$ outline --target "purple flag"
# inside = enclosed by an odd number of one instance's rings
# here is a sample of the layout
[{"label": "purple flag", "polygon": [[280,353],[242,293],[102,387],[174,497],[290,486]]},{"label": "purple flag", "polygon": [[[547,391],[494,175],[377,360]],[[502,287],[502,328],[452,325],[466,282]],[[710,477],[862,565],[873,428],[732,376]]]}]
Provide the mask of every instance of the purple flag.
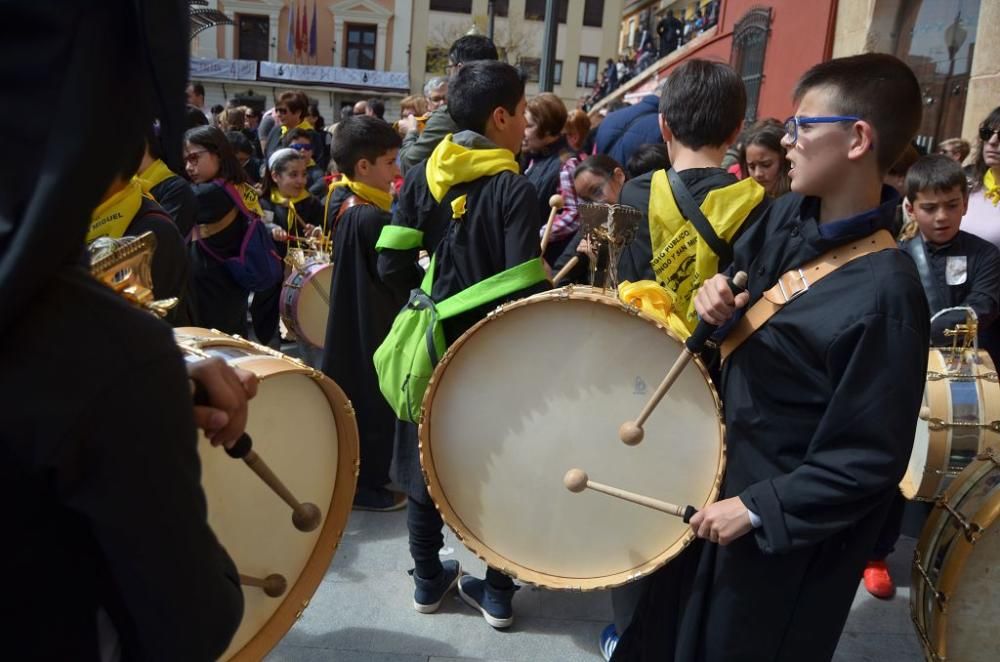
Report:
[{"label": "purple flag", "polygon": [[294,27],[296,24],[294,3],[288,7],[288,26],[286,46],[287,50],[290,55],[294,53],[295,45],[295,34]]},{"label": "purple flag", "polygon": [[309,54],[311,57],[315,57],[317,53],[317,11],[316,0],[314,0],[313,12],[309,38]]}]

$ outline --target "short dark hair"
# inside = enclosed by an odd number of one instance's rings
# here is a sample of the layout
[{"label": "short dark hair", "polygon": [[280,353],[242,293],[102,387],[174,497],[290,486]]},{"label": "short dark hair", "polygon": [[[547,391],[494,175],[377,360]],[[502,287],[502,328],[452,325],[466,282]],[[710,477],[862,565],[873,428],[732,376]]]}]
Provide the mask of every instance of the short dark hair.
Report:
[{"label": "short dark hair", "polygon": [[693,59],[685,62],[671,72],[665,84],[659,107],[661,115],[678,141],[692,150],[722,146],[739,127],[745,115],[746,103],[746,90],[742,80],[733,68],[726,64],[702,59]]},{"label": "short dark hair", "polygon": [[906,175],[905,185],[906,197],[912,203],[916,201],[917,193],[928,191],[941,192],[949,191],[957,187],[964,196],[968,193],[968,183],[961,165],[945,155],[935,154],[921,157],[910,167]]},{"label": "short dark hair", "polygon": [[384,119],[385,109],[385,104],[380,98],[371,98],[366,100],[367,107],[372,112],[374,116],[380,119]]},{"label": "short dark hair", "polygon": [[811,89],[830,88],[833,92],[829,97],[833,114],[859,116],[874,128],[875,134],[874,144],[879,172],[885,174],[901,155],[918,130],[922,116],[922,93],[916,77],[910,67],[894,56],[882,53],[867,53],[859,55],[834,59],[815,65],[804,74],[797,84],[793,96],[797,104]]},{"label": "short dark hair", "polygon": [[254,151],[249,139],[240,131],[225,131],[225,137],[232,147],[235,153],[243,153],[253,155]]},{"label": "short dark hair", "polygon": [[209,124],[209,122],[204,113],[198,108],[192,105],[187,105],[185,111],[185,125],[186,129],[189,129],[201,126],[205,126]]},{"label": "short dark hair", "polygon": [[626,167],[627,174],[631,178],[653,171],[669,168],[671,164],[666,145],[662,143],[651,143],[641,145],[628,160]]},{"label": "short dark hair", "polygon": [[588,157],[575,168],[573,175],[574,179],[581,174],[589,172],[608,179],[612,177],[616,169],[620,169],[621,165],[613,158],[604,154],[596,154]]},{"label": "short dark hair", "polygon": [[276,104],[285,104],[291,113],[295,113],[304,116],[308,108],[308,99],[304,93],[300,91],[286,91],[279,95]]},{"label": "short dark hair", "polygon": [[448,111],[459,130],[470,130],[483,134],[489,119],[495,109],[501,106],[512,114],[516,113],[518,104],[523,97],[525,84],[523,78],[513,66],[494,60],[480,60],[466,63],[455,74],[449,84],[449,98]]},{"label": "short dark hair", "polygon": [[185,133],[184,140],[189,143],[197,145],[216,155],[220,161],[219,177],[228,182],[235,184],[241,184],[247,182],[247,176],[235,155],[235,151],[222,131],[216,127],[206,126],[191,128]]},{"label": "short dark hair", "polygon": [[159,125],[157,120],[147,125],[145,133],[145,140],[146,146],[151,158],[155,160],[163,158],[163,150],[159,134]]},{"label": "short dark hair", "polygon": [[401,146],[402,140],[398,133],[387,123],[375,117],[359,115],[346,118],[338,124],[331,143],[331,159],[335,161],[340,171],[349,177],[353,177],[356,165],[362,158],[372,162],[388,152]]},{"label": "short dark hair", "polygon": [[199,96],[204,97],[205,95],[205,89],[202,83],[192,81],[188,83],[194,93]]},{"label": "short dark hair", "polygon": [[282,146],[290,146],[292,142],[298,139],[308,139],[312,144],[313,138],[313,133],[308,130],[296,127],[296,128],[289,130],[282,138],[280,142]]},{"label": "short dark hair", "polygon": [[449,50],[448,59],[450,64],[465,64],[472,61],[481,60],[498,60],[499,56],[495,44],[488,38],[481,35],[465,35],[453,42]]}]

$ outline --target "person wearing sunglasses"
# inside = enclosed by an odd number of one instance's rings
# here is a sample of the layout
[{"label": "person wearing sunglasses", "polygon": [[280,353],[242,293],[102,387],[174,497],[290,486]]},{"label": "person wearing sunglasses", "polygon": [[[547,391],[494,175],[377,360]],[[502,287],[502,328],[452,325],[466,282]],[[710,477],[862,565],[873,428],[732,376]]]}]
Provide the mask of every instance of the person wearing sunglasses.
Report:
[{"label": "person wearing sunglasses", "polygon": [[286,91],[279,96],[274,110],[277,123],[270,132],[265,148],[265,157],[269,158],[276,150],[281,148],[283,139],[292,130],[297,128],[308,131],[314,147],[314,154],[321,154],[324,145],[322,137],[312,124],[306,117],[309,104],[308,98],[302,91]]},{"label": "person wearing sunglasses", "polygon": [[326,192],[326,183],[324,179],[324,172],[315,159],[313,137],[310,132],[297,127],[288,132],[282,142],[285,147],[295,150],[306,162],[306,188],[310,194],[323,198]]},{"label": "person wearing sunglasses", "polygon": [[979,142],[977,147],[975,163],[972,168],[971,187],[967,212],[962,221],[962,230],[978,236],[1000,247],[1000,106],[993,109],[981,124],[978,131]]}]

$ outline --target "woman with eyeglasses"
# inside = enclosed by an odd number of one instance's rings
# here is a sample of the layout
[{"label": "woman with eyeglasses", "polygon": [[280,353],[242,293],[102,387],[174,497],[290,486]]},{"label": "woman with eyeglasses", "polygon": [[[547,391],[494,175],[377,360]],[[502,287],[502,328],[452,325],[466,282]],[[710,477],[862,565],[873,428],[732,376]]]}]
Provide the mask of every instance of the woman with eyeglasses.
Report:
[{"label": "woman with eyeglasses", "polygon": [[190,248],[191,280],[196,302],[197,318],[201,326],[218,329],[229,334],[246,335],[245,324],[249,291],[237,283],[221,261],[238,255],[252,214],[262,215],[256,193],[248,183],[245,173],[223,131],[213,127],[196,127],[185,134],[184,155],[185,169],[198,202],[198,210]]},{"label": "woman with eyeglasses", "polygon": [[277,123],[269,134],[265,150],[265,157],[269,158],[276,150],[282,147],[282,140],[293,129],[301,129],[308,132],[312,141],[314,154],[321,154],[324,144],[322,138],[313,125],[306,117],[309,105],[308,98],[302,91],[286,91],[279,96],[274,111]]},{"label": "woman with eyeglasses", "polygon": [[[289,148],[281,148],[269,158],[263,181],[264,186],[261,204],[279,256],[283,259],[287,254],[288,246],[290,242],[301,243],[295,238],[310,236],[318,229],[322,229],[324,214],[323,204],[306,190],[306,158],[303,153]],[[253,329],[259,343],[267,345],[279,340],[277,334],[279,323],[279,305],[282,280],[272,287],[255,293],[250,308]]]},{"label": "woman with eyeglasses", "polygon": [[961,223],[962,230],[978,236],[1000,247],[1000,107],[996,107],[987,117],[979,127],[979,143],[976,152],[976,159],[972,171],[972,185],[969,197],[968,210]]},{"label": "woman with eyeglasses", "polygon": [[288,132],[282,142],[284,146],[296,151],[306,161],[306,189],[312,194],[318,197],[326,196],[326,184],[322,167],[317,164],[311,132],[296,128]]}]

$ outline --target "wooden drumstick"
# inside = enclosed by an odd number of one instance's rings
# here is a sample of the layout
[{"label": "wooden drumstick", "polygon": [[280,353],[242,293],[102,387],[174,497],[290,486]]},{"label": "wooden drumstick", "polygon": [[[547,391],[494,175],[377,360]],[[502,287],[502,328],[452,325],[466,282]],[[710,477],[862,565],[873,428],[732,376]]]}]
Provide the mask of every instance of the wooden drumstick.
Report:
[{"label": "wooden drumstick", "polygon": [[[701,352],[706,342],[717,327],[700,320],[695,330],[685,343],[683,350],[638,416],[634,421],[627,421],[620,426],[619,431],[620,440],[627,445],[631,446],[636,445],[642,441],[644,437],[643,425],[655,409],[693,357]],[[747,281],[747,273],[740,271],[729,282],[730,288],[735,296],[744,291]]]},{"label": "wooden drumstick", "polygon": [[262,459],[252,450],[252,440],[248,434],[244,433],[231,448],[226,448],[226,454],[235,459],[241,459],[281,498],[292,508],[292,522],[296,529],[303,532],[315,530],[322,520],[320,509],[314,504],[307,502],[299,502],[291,492]]},{"label": "wooden drumstick", "polygon": [[577,255],[571,258],[557,274],[553,277],[552,282],[553,284],[557,284],[567,276],[580,262],[580,257]]},{"label": "wooden drumstick", "polygon": [[547,248],[549,242],[551,231],[556,213],[564,206],[564,201],[561,195],[556,194],[550,197],[549,202],[551,209],[541,241],[541,253],[544,254]]},{"label": "wooden drumstick", "polygon": [[[321,511],[316,505],[308,502],[299,502],[291,492],[262,459],[252,449],[253,443],[250,435],[244,432],[231,447],[225,449],[226,453],[234,459],[241,459],[280,497],[293,509],[292,522],[296,529],[303,532],[308,532],[317,528],[322,519]],[[193,399],[196,406],[211,406],[204,388],[197,382],[193,382],[194,386]]]},{"label": "wooden drumstick", "polygon": [[697,511],[692,505],[681,506],[600,483],[590,480],[587,473],[581,469],[575,468],[566,472],[563,481],[566,488],[571,492],[579,493],[586,489],[590,489],[611,496],[639,505],[663,512],[681,518],[686,524]]},{"label": "wooden drumstick", "polygon": [[263,579],[242,574],[239,575],[241,585],[256,587],[262,589],[266,595],[273,598],[277,598],[284,594],[287,589],[287,581],[284,576],[277,574],[271,574]]}]

